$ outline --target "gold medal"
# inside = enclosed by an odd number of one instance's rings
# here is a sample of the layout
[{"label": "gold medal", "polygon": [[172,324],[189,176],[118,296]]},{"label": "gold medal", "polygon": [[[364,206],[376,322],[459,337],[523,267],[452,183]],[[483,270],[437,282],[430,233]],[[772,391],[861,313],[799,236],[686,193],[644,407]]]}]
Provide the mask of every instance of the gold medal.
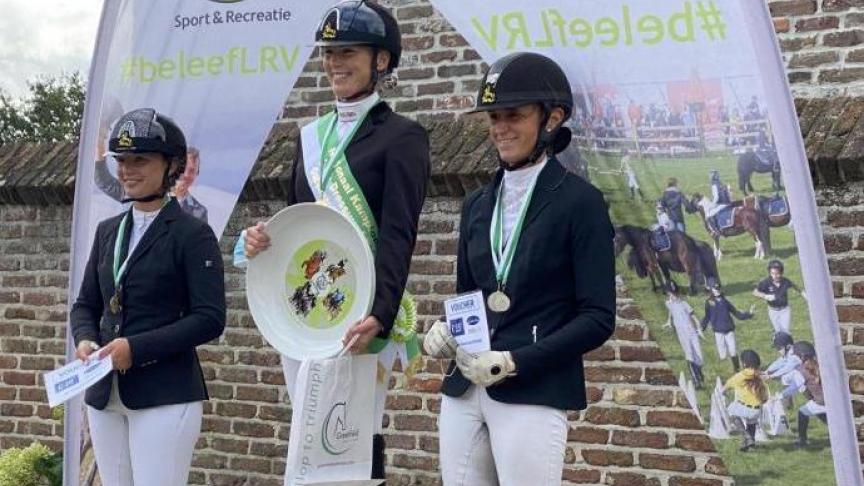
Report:
[{"label": "gold medal", "polygon": [[502,313],[508,311],[511,305],[510,298],[501,290],[497,290],[488,296],[487,300],[487,304],[490,310],[497,313]]},{"label": "gold medal", "polygon": [[118,314],[121,308],[119,296],[119,292],[115,292],[115,294],[110,298],[109,303],[109,309],[112,314]]}]

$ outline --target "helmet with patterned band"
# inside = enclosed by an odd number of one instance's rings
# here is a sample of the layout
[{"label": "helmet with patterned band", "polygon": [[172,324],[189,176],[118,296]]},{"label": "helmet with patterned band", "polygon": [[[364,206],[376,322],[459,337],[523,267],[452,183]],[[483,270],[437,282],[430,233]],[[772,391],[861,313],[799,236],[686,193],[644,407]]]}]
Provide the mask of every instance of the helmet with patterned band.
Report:
[{"label": "helmet with patterned band", "polygon": [[[174,121],[151,108],[141,108],[123,114],[113,125],[109,138],[107,155],[118,157],[126,154],[147,153],[158,153],[163,155],[168,162],[163,179],[162,187],[160,192],[140,198],[128,198],[123,201],[149,201],[163,196],[185,170],[187,159],[187,145],[185,137],[182,131]],[[172,162],[176,169],[171,172]]]},{"label": "helmet with patterned band", "polygon": [[380,6],[361,0],[346,0],[336,5],[327,12],[316,30],[315,38],[317,46],[369,45],[378,48],[387,50],[390,54],[390,59],[387,69],[388,73],[398,67],[402,52],[401,41],[401,36],[397,22],[387,10]]}]

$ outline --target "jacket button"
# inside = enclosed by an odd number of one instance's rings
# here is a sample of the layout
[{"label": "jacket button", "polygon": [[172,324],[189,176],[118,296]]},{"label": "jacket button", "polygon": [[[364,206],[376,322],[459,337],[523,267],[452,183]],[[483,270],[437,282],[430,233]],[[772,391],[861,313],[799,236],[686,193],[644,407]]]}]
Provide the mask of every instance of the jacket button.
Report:
[{"label": "jacket button", "polygon": [[115,324],[113,330],[115,334],[118,334],[120,329],[120,328],[119,324]]}]

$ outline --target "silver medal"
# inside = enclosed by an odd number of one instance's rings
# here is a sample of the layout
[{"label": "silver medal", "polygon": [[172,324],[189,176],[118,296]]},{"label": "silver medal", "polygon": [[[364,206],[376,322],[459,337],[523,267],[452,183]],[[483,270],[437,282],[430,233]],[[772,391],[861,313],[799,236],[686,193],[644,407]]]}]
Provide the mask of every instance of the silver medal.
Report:
[{"label": "silver medal", "polygon": [[497,313],[501,313],[505,312],[509,310],[511,304],[510,299],[503,291],[499,290],[489,295],[487,299],[487,304],[490,310]]}]

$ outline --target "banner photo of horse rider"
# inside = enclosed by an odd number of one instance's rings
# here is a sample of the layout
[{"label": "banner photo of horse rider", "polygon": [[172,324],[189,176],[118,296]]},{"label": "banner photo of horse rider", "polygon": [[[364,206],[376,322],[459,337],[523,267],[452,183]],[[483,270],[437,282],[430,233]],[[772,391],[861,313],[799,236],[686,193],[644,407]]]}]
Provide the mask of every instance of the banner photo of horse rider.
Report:
[{"label": "banner photo of horse rider", "polygon": [[845,369],[839,349],[839,333],[806,157],[769,14],[764,4],[738,0],[652,2],[647,0],[593,2],[585,0],[503,0],[478,12],[455,0],[432,1],[488,63],[515,50],[531,50],[549,56],[564,66],[574,91],[575,107],[569,126],[574,134],[569,152],[578,154],[577,172],[603,191],[615,226],[614,242],[622,296],[632,297],[682,385],[684,393],[738,484],[785,486],[823,484],[861,485],[861,476]]}]

